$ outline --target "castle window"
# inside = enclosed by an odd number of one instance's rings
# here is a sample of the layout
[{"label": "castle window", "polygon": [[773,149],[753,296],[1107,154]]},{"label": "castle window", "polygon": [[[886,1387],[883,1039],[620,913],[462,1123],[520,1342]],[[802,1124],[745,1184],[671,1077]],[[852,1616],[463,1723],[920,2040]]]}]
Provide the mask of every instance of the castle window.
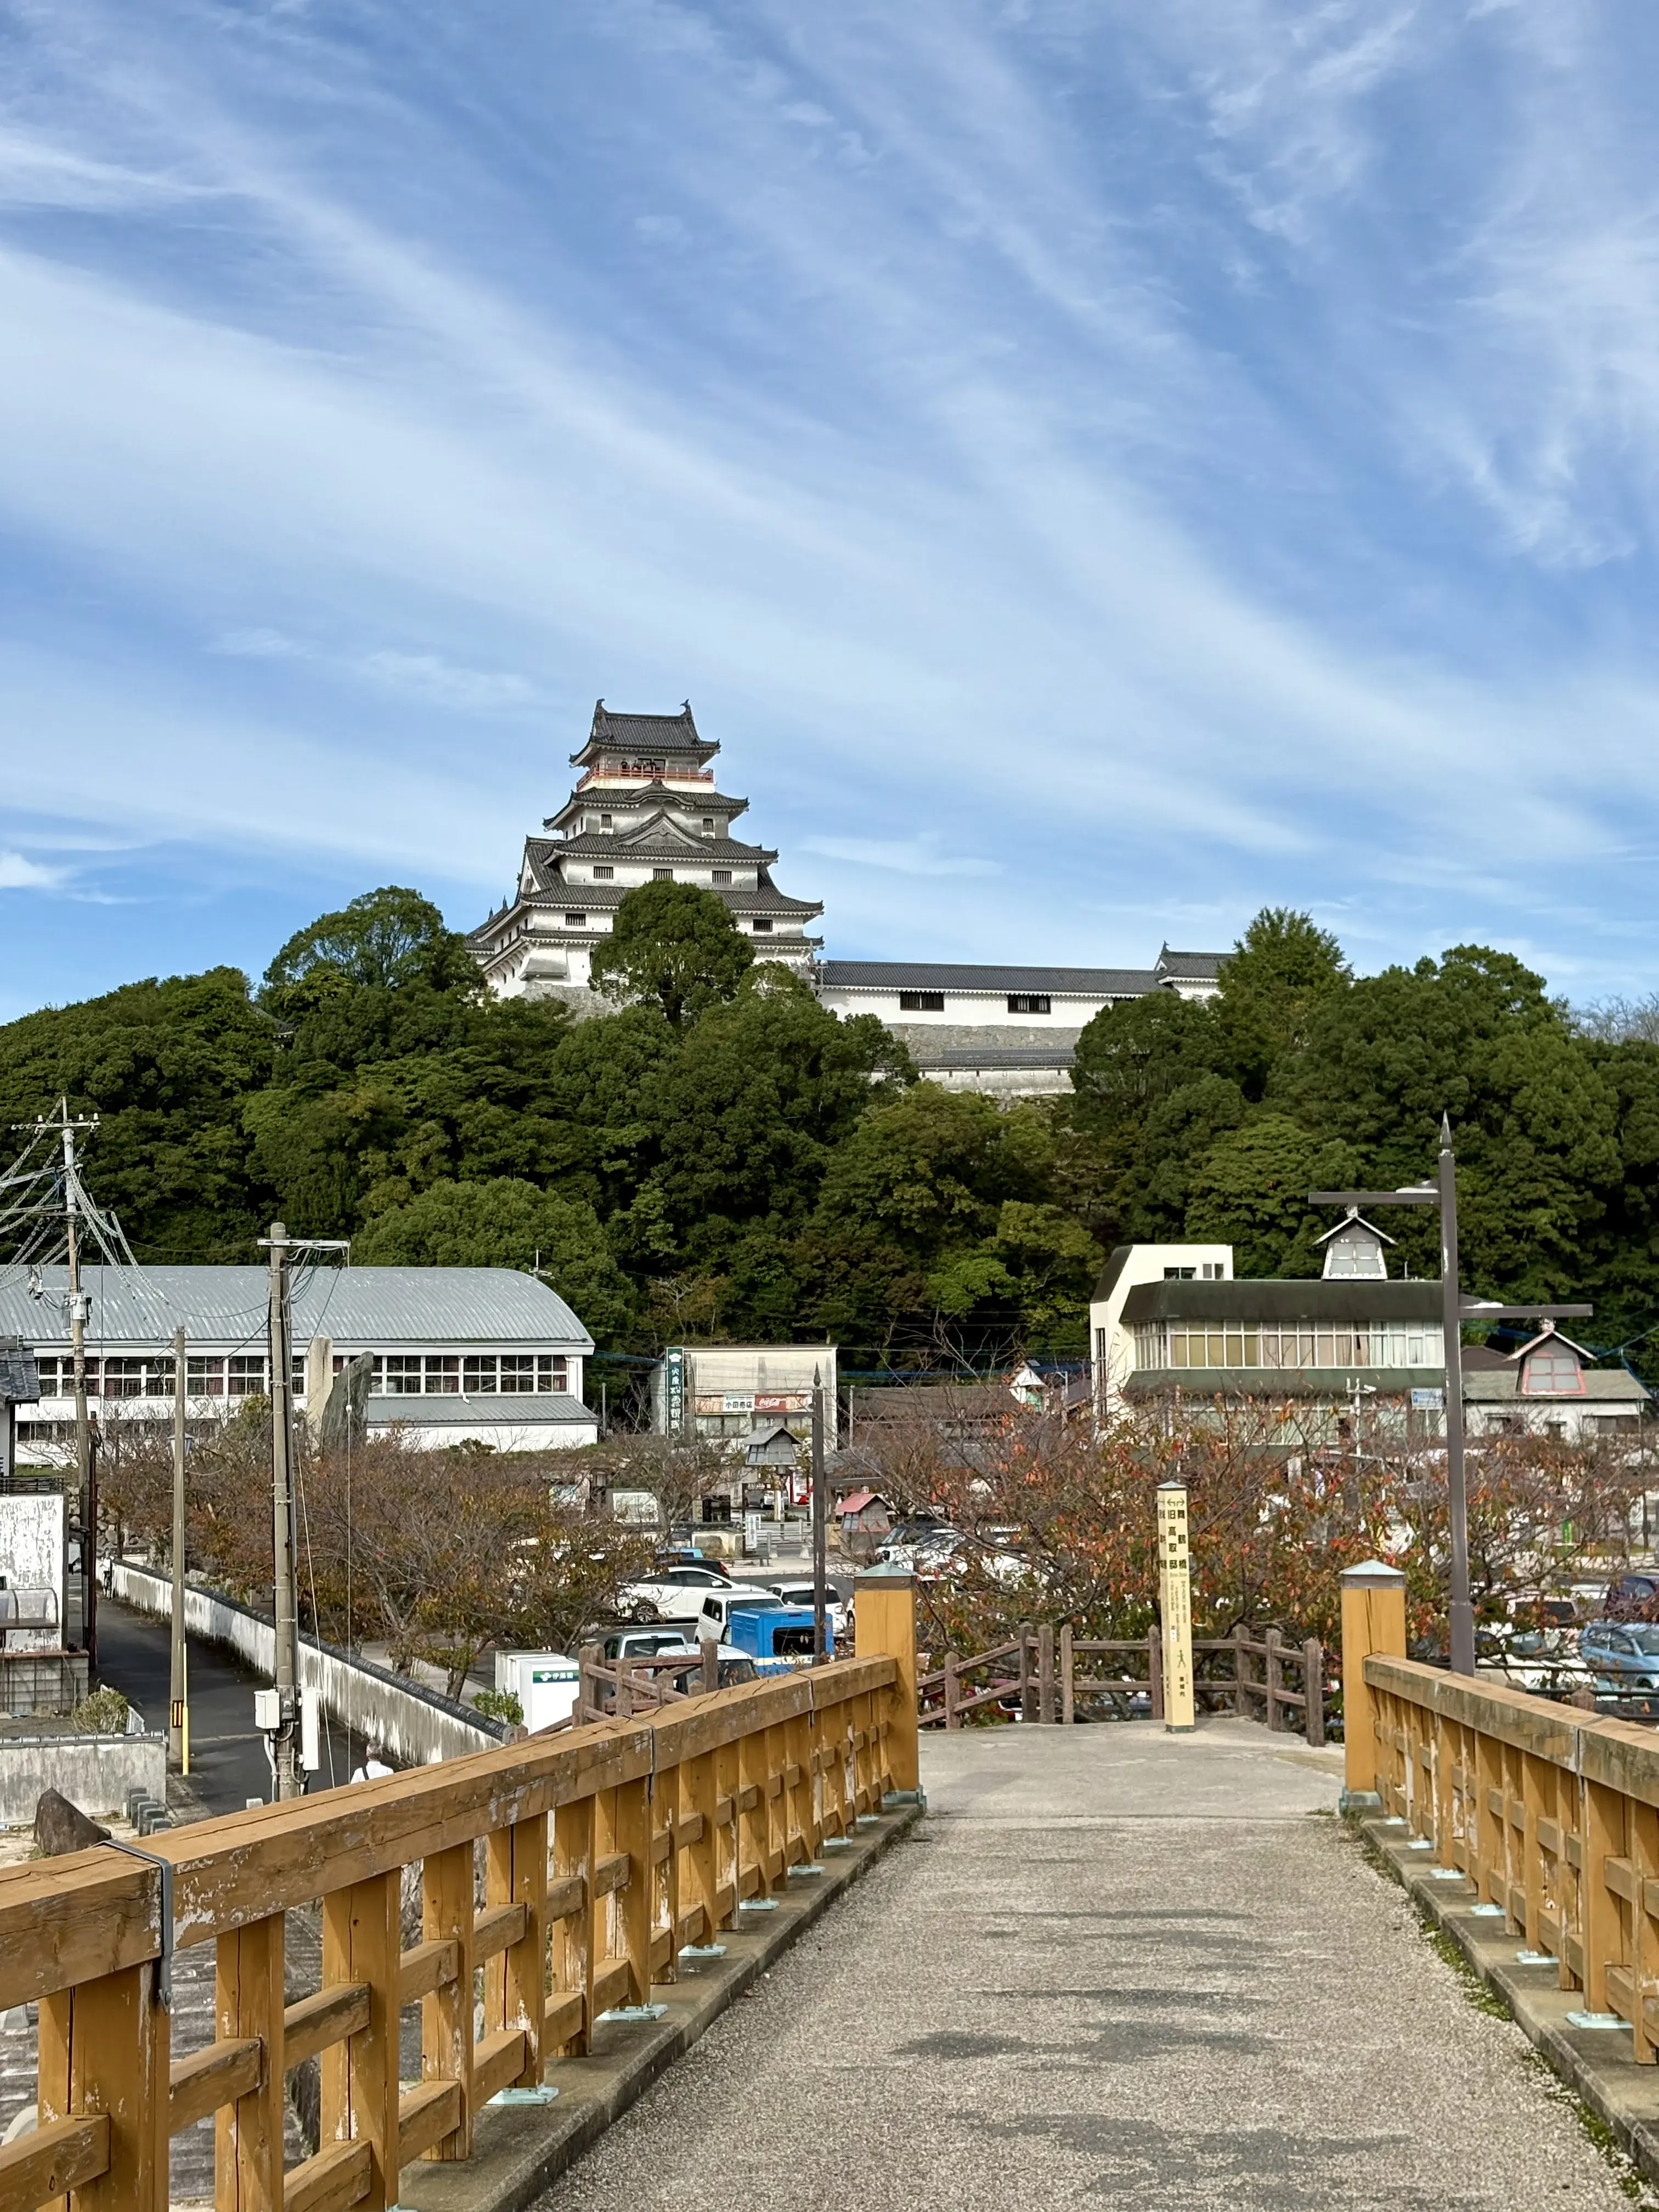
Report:
[{"label": "castle window", "polygon": [[732,883],[732,871],[717,869],[712,872],[712,883],[716,886],[729,886]]},{"label": "castle window", "polygon": [[587,925],[587,918],[586,913],[577,912],[566,912],[564,918],[565,926],[568,927],[585,928]]},{"label": "castle window", "polygon": [[944,994],[940,992],[923,991],[900,991],[900,1011],[909,1012],[943,1012],[945,1004]]},{"label": "castle window", "polygon": [[770,933],[774,925],[770,919],[756,918],[751,921],[751,930],[757,933]]},{"label": "castle window", "polygon": [[1051,1000],[1049,995],[1030,994],[1009,994],[1006,1000],[1007,1011],[1011,1013],[1032,1014],[1048,1014],[1051,1011]]},{"label": "castle window", "polygon": [[601,864],[594,866],[592,872],[595,881],[614,879],[615,872],[613,865]]},{"label": "castle window", "polygon": [[610,830],[613,825],[613,816],[610,813],[602,813],[599,817],[601,830]]},{"label": "castle window", "polygon": [[673,880],[673,870],[670,867],[659,867],[653,869],[653,880]]},{"label": "castle window", "polygon": [[710,817],[703,817],[701,822],[702,828],[704,831],[713,833],[714,827],[714,818]]}]

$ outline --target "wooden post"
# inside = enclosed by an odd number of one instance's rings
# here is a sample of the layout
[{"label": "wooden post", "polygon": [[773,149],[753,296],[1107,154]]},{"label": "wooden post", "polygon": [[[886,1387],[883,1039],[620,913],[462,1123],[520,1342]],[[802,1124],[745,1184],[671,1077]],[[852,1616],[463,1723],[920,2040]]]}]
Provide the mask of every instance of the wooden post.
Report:
[{"label": "wooden post", "polygon": [[474,1850],[469,1842],[427,1856],[422,1868],[422,1935],[427,1941],[450,1941],[457,1945],[457,1979],[423,1997],[422,2003],[422,2075],[424,2080],[455,2080],[460,2087],[458,2126],[422,2154],[429,2161],[453,2161],[471,2157],[472,2133]]},{"label": "wooden post", "polygon": [[652,1826],[647,1776],[637,1780],[619,1784],[616,1791],[612,1851],[627,1854],[629,1862],[628,1884],[615,1894],[615,1927],[620,1941],[615,1955],[628,1960],[630,2004],[649,2003],[652,1978],[650,1960],[653,1873],[651,1860]]},{"label": "wooden post", "polygon": [[1404,1657],[1406,1650],[1405,1577],[1399,1570],[1372,1560],[1342,1573],[1342,1634],[1341,1686],[1343,1699],[1345,1761],[1344,1802],[1376,1793],[1376,1748],[1374,1730],[1374,1701],[1364,1678],[1364,1662],[1372,1655]]},{"label": "wooden post", "polygon": [[323,1899],[323,1985],[362,1982],[369,1987],[369,2021],[365,2028],[325,2050],[321,2056],[321,2149],[351,2141],[367,2143],[371,2159],[368,2190],[356,2202],[368,2212],[385,2212],[397,2203],[398,2175],[398,2046],[401,1942],[399,1870],[394,1869],[330,1893]]},{"label": "wooden post", "polygon": [[526,2036],[524,2067],[507,2087],[536,2087],[541,2083],[543,2027],[545,2007],[548,1840],[545,1813],[492,1832],[487,1838],[487,1896],[491,1905],[521,1902],[526,1909],[525,1936],[486,1963],[485,2034],[522,2028]]},{"label": "wooden post", "polygon": [[1052,1623],[1045,1622],[1038,1628],[1038,1718],[1042,1724],[1054,1725],[1057,1719],[1055,1693],[1055,1633]]},{"label": "wooden post", "polygon": [[[897,1677],[888,1704],[891,1730],[888,1753],[894,1790],[900,1793],[913,1792],[920,1787],[919,1764],[915,1583],[914,1576],[877,1568],[859,1573],[854,1583],[855,1656],[889,1656],[896,1662]],[[954,1681],[947,1675],[947,1726],[956,1726]]]},{"label": "wooden post", "polygon": [[730,1902],[720,1914],[720,1926],[728,1929],[737,1925],[737,1905],[741,1895],[742,1830],[738,1802],[741,1784],[738,1747],[734,1741],[718,1747],[715,1753],[716,1800],[729,1808],[724,1820],[718,1823],[716,1881],[720,1891],[729,1889]]},{"label": "wooden post", "polygon": [[690,1763],[690,1815],[702,1823],[696,1839],[685,1851],[681,1881],[690,1888],[692,1899],[703,1908],[703,1924],[696,1941],[704,1946],[712,1942],[720,1920],[716,1895],[719,1880],[716,1825],[717,1786],[714,1753],[701,1753]]},{"label": "wooden post", "polygon": [[72,2115],[107,2114],[109,2121],[108,2165],[103,2174],[76,2189],[71,2201],[76,2212],[165,2212],[168,2202],[167,2123],[170,2053],[170,2017],[156,1999],[157,1962],[150,1961],[78,1984],[39,2001],[38,2112],[40,2129]]},{"label": "wooden post", "polygon": [[1251,1714],[1251,1703],[1248,1686],[1249,1680],[1248,1663],[1251,1648],[1248,1625],[1243,1621],[1235,1624],[1232,1637],[1235,1672],[1234,1708],[1237,1717],[1249,1718]]},{"label": "wooden post", "polygon": [[1021,1723],[1032,1723],[1036,1718],[1032,1649],[1035,1632],[1032,1623],[1022,1621],[1018,1630],[1018,1686]]},{"label": "wooden post", "polygon": [[1322,1645],[1317,1638],[1308,1638],[1303,1645],[1304,1686],[1306,1700],[1304,1710],[1304,1731],[1306,1741],[1312,1747],[1322,1747],[1325,1740],[1323,1699],[1324,1695]]},{"label": "wooden post", "polygon": [[1163,1720],[1164,1711],[1162,1638],[1158,1629],[1155,1627],[1148,1632],[1149,1690],[1151,1717],[1156,1720]]},{"label": "wooden post", "polygon": [[945,1656],[944,1668],[944,1697],[945,1724],[947,1730],[957,1729],[961,1725],[958,1712],[959,1691],[957,1659],[953,1652]]},{"label": "wooden post", "polygon": [[1065,1725],[1075,1724],[1074,1635],[1073,1624],[1068,1620],[1061,1626],[1060,1639],[1061,1723]]},{"label": "wooden post", "polygon": [[216,2112],[215,2202],[219,2212],[276,2212],[282,2203],[286,2104],[283,2046],[285,2003],[283,1914],[277,1913],[219,1936],[216,1948],[216,2036],[222,2041],[258,2037],[264,2044],[260,2079],[255,2088]]},{"label": "wooden post", "polygon": [[[565,2055],[585,2055],[592,2024],[593,1982],[599,1962],[593,1938],[594,1929],[603,1922],[592,1898],[591,1885],[596,1861],[597,1800],[592,1795],[558,1807],[553,1817],[554,1875],[557,1883],[580,1882],[582,1898],[578,1909],[556,1923],[553,1946],[554,1988],[561,1995],[580,1993],[583,1999],[581,2019],[576,2032],[560,2046]],[[466,1996],[471,2013],[471,1983]]]},{"label": "wooden post", "polygon": [[1279,1729],[1281,1705],[1279,1694],[1283,1686],[1281,1651],[1282,1638],[1278,1627],[1269,1626],[1264,1632],[1264,1680],[1266,1686],[1266,1724],[1270,1731],[1276,1732]]},{"label": "wooden post", "polygon": [[706,1638],[701,1644],[701,1659],[699,1681],[702,1692],[709,1695],[719,1689],[719,1657],[717,1643]]}]

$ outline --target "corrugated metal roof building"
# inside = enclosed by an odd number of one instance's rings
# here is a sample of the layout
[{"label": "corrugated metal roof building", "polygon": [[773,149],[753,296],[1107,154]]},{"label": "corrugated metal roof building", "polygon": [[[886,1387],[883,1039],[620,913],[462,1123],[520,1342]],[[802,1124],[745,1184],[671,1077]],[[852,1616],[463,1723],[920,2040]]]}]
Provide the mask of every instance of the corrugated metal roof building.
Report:
[{"label": "corrugated metal roof building", "polygon": [[[316,1417],[332,1375],[360,1353],[373,1358],[368,1416],[372,1431],[402,1424],[433,1446],[476,1440],[504,1450],[538,1449],[594,1442],[597,1424],[581,1398],[583,1365],[593,1340],[568,1305],[538,1279],[507,1268],[298,1267],[292,1287],[295,1388]],[[169,1418],[173,1389],[173,1335],[180,1325],[186,1330],[186,1393],[191,1420],[226,1416],[240,1399],[266,1392],[269,1274],[262,1267],[156,1267],[127,1269],[92,1267],[82,1272],[92,1303],[86,1339],[88,1394],[100,1421]],[[37,1353],[41,1401],[18,1425],[19,1462],[54,1463],[73,1443],[73,1394],[65,1270],[0,1268],[0,1336],[16,1334]]]}]

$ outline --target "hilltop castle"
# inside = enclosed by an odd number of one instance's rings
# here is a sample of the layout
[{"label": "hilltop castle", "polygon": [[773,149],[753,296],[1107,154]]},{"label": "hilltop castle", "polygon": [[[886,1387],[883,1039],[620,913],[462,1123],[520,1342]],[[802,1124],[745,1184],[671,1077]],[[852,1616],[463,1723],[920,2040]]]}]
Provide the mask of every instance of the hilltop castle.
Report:
[{"label": "hilltop castle", "polygon": [[1149,970],[821,960],[822,938],[806,933],[823,904],[787,896],[771,880],[777,852],[734,839],[732,826],[750,802],[719,793],[712,764],[720,746],[699,736],[689,702],[673,715],[615,714],[599,701],[584,746],[570,757],[580,775],[564,805],[543,823],[548,835],[526,839],[516,895],[471,933],[469,940],[492,990],[501,996],[559,996],[583,1012],[599,1006],[589,988],[591,959],[627,890],[656,878],[696,884],[720,897],[762,960],[779,962],[811,983],[824,1006],[839,1014],[873,1012],[907,1043],[923,1072],[948,1086],[1012,1096],[1066,1091],[1075,1042],[1086,1022],[1106,1005],[1164,988],[1200,999],[1217,990],[1222,955],[1173,951],[1166,945]]}]

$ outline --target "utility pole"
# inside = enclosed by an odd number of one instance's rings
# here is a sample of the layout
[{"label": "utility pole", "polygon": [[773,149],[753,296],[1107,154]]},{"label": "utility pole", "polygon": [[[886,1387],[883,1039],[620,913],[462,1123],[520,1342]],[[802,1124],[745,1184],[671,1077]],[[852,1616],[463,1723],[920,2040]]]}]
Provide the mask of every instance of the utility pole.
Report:
[{"label": "utility pole", "polygon": [[169,1753],[184,1775],[189,1773],[189,1738],[187,1702],[187,1660],[185,1621],[185,1540],[186,1337],[182,1325],[174,1331],[174,1374],[172,1552],[172,1588]]},{"label": "utility pole", "polygon": [[78,1507],[82,1521],[82,1644],[88,1656],[88,1677],[96,1678],[96,1558],[97,1511],[95,1450],[89,1419],[86,1382],[85,1332],[90,1302],[81,1286],[78,1182],[75,1153],[76,1131],[95,1128],[96,1120],[70,1120],[65,1096],[59,1102],[64,1170],[64,1199],[67,1236],[68,1301],[70,1328],[76,1420]]},{"label": "utility pole", "polygon": [[1352,1217],[1368,1206],[1437,1206],[1440,1217],[1445,1384],[1443,1395],[1450,1547],[1449,1639],[1451,1672],[1469,1676],[1475,1673],[1475,1647],[1469,1571],[1463,1401],[1462,1389],[1461,1328],[1464,1321],[1544,1320],[1591,1315],[1590,1304],[1515,1305],[1462,1297],[1459,1278],[1455,1155],[1448,1116],[1443,1114],[1437,1181],[1433,1183],[1399,1188],[1393,1191],[1311,1192],[1310,1204],[1344,1206]]},{"label": "utility pole", "polygon": [[300,1718],[297,1613],[297,1517],[294,1468],[291,1360],[288,1262],[291,1246],[284,1224],[274,1222],[267,1243],[270,1257],[269,1347],[274,1555],[275,1683],[279,1723],[271,1743],[278,1801],[302,1795],[298,1737]]},{"label": "utility pole", "polygon": [[815,1369],[811,1414],[811,1526],[814,1598],[814,1666],[823,1664],[828,1654],[827,1613],[827,1520],[825,1492],[823,1395],[821,1369]]}]

